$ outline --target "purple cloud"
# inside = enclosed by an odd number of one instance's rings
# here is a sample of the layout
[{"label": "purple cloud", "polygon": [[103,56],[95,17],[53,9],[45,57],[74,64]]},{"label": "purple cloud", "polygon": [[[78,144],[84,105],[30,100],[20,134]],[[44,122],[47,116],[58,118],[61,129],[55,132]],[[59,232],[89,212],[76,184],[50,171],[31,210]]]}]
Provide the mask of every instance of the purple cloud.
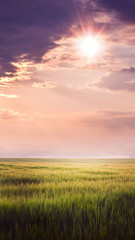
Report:
[{"label": "purple cloud", "polygon": [[110,11],[116,11],[118,17],[125,22],[130,23],[135,23],[135,1],[133,0],[127,0],[129,1],[125,0],[97,0],[98,3],[106,9]]},{"label": "purple cloud", "polygon": [[110,75],[102,77],[99,82],[94,85],[100,88],[103,88],[114,91],[115,90],[124,90],[132,92],[135,91],[135,68],[133,67],[129,68],[120,70],[122,71],[116,72],[112,72]]},{"label": "purple cloud", "polygon": [[[104,13],[104,9],[110,10],[116,10],[116,11],[122,19],[124,15],[125,21],[135,20],[134,10],[135,6],[135,2],[132,0],[126,1],[118,0],[120,1],[112,0],[98,0],[94,1],[80,0],[59,0],[55,1],[45,0],[18,0],[1,0],[0,7],[0,76],[5,76],[7,71],[12,74],[7,76],[11,78],[13,73],[14,75],[17,69],[12,63],[17,61],[18,57],[24,54],[23,58],[34,61],[36,63],[41,61],[44,54],[48,52],[48,50],[55,48],[57,45],[55,42],[65,36],[72,35],[71,29],[73,25],[77,29],[81,28],[81,20],[84,24],[93,24],[95,29],[100,29],[104,28],[105,31],[111,31],[114,23],[102,23],[102,21],[97,23],[94,20],[94,16],[98,16],[98,13]],[[100,7],[102,4],[102,8]]]},{"label": "purple cloud", "polygon": [[56,46],[55,41],[59,39],[70,32],[70,26],[76,21],[77,17],[76,11],[81,11],[81,4],[80,0],[59,0],[55,1],[45,0],[28,0],[12,0],[14,1],[6,0],[2,0],[0,6],[0,65],[0,76],[5,76],[5,72],[9,72],[13,73],[17,70],[12,64],[12,62],[16,62],[18,56],[25,54],[25,59],[31,59],[36,62],[40,62],[43,56],[48,50],[53,48]]},{"label": "purple cloud", "polygon": [[83,126],[91,128],[102,128],[106,129],[110,131],[120,131],[124,130],[129,129],[135,130],[135,111],[128,111],[130,112],[124,111],[126,112],[118,111],[109,111],[105,110],[107,111],[99,111],[94,114],[88,114],[80,118],[79,121]]}]

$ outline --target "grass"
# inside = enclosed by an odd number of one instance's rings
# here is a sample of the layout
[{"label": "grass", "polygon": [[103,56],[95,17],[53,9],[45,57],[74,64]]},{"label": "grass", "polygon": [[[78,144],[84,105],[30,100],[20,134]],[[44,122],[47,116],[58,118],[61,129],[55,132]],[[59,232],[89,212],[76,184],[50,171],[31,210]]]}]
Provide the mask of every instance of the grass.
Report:
[{"label": "grass", "polygon": [[80,163],[76,164],[76,162],[68,164],[63,162],[56,163],[38,162],[20,162],[15,163],[11,162],[0,162],[0,240],[7,240],[75,240],[135,240],[135,164],[88,164]]}]

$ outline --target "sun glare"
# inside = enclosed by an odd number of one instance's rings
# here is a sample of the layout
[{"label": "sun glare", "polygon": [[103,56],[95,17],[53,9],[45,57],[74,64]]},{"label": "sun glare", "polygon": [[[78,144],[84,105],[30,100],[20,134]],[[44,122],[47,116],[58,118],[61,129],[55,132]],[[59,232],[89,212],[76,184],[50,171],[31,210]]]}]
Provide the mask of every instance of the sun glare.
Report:
[{"label": "sun glare", "polygon": [[84,37],[80,43],[80,47],[82,54],[88,57],[92,57],[96,55],[98,53],[100,46],[100,44],[97,39],[91,36],[87,36],[89,37]]},{"label": "sun glare", "polygon": [[77,39],[77,47],[78,51],[81,56],[86,58],[90,60],[93,60],[97,58],[98,57],[100,57],[103,50],[103,44],[101,39],[102,38],[97,35],[94,35],[90,34],[88,35],[82,36],[78,38]]}]

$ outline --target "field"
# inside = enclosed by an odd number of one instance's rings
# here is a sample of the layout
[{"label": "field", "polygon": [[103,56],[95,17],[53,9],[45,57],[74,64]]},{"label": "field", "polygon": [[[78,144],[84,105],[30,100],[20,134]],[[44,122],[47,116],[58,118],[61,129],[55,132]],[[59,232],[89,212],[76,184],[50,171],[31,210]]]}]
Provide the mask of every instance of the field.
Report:
[{"label": "field", "polygon": [[[91,162],[79,160],[66,161],[62,160],[58,162],[53,160],[49,162],[45,161],[36,162],[31,160],[28,161],[22,160],[13,163],[13,159],[9,159],[0,161],[0,240],[89,240],[135,240],[135,167],[134,160],[125,160],[121,161],[115,160],[113,165],[111,160],[95,161]],[[132,164],[125,164],[126,161]]]}]

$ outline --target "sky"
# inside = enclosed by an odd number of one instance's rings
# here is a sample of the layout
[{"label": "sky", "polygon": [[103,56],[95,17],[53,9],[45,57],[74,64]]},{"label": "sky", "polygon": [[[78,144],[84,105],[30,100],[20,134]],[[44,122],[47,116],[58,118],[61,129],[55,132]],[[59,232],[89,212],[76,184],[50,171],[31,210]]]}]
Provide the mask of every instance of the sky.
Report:
[{"label": "sky", "polygon": [[35,0],[0,0],[0,47],[0,157],[41,157],[90,158],[135,158],[135,16],[134,12],[135,8],[135,0],[129,0]]}]

